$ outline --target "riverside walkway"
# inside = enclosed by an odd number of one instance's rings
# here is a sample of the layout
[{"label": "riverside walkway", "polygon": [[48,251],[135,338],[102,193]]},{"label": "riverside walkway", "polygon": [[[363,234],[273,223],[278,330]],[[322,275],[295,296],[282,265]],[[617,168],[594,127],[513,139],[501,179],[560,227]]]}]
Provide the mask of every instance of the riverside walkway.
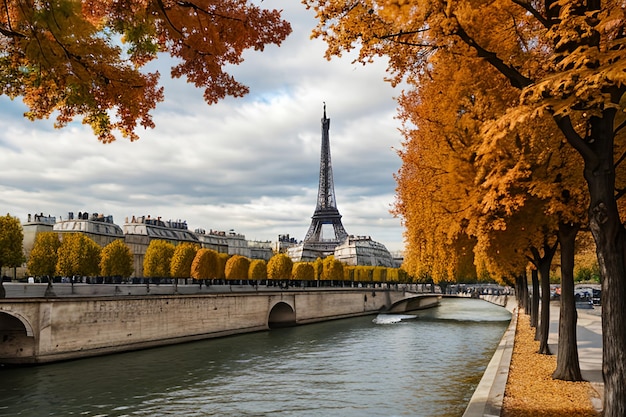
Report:
[{"label": "riverside walkway", "polygon": [[[500,417],[514,343],[515,331],[517,324],[517,309],[515,309],[509,326],[505,332],[488,366],[467,407],[463,417]],[[577,329],[577,341],[580,367],[583,378],[589,381],[598,394],[598,398],[590,398],[595,409],[600,412],[602,411],[604,385],[602,375],[602,343],[601,306],[588,309],[577,309],[578,314]],[[557,351],[558,336],[559,302],[552,302],[550,308],[550,328],[548,341],[551,350],[555,355]]]}]

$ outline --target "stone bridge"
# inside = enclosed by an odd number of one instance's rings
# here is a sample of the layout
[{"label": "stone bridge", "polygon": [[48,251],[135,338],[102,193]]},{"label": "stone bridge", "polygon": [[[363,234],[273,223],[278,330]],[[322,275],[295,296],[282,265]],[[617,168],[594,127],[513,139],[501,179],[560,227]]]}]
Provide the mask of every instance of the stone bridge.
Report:
[{"label": "stone bridge", "polygon": [[348,288],[321,289],[308,288],[297,290],[275,290],[194,294],[180,294],[104,296],[63,296],[51,298],[37,297],[9,298],[0,300],[0,364],[43,363],[112,353],[268,329],[378,313],[407,298],[415,298],[416,294],[394,289]]}]

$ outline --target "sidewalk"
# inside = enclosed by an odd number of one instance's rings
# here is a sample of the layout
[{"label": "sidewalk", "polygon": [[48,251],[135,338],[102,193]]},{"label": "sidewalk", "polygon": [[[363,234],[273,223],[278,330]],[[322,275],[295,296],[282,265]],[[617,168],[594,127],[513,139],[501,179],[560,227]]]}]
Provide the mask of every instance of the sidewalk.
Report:
[{"label": "sidewalk", "polygon": [[[517,320],[517,310],[515,310],[510,324],[471,399],[462,417],[496,417],[500,415],[505,388],[508,376]],[[589,382],[599,395],[595,398],[591,398],[593,406],[598,412],[602,412],[604,386],[602,374],[602,342],[601,307],[595,307],[591,309],[577,309],[578,316],[577,325],[577,341],[579,356],[579,361],[582,377]],[[557,354],[559,310],[559,302],[551,302],[550,311],[550,323],[548,343],[552,353]]]},{"label": "sidewalk", "polygon": [[[583,308],[577,308],[578,317],[577,324],[577,341],[580,367],[582,376],[585,380],[589,381],[594,389],[598,392],[598,398],[592,399],[593,406],[599,411],[602,411],[603,401],[604,385],[602,373],[602,332],[601,307],[595,306],[589,309]],[[557,354],[558,334],[558,325],[560,308],[558,302],[551,302],[550,309],[550,331],[548,341],[552,354]]]}]

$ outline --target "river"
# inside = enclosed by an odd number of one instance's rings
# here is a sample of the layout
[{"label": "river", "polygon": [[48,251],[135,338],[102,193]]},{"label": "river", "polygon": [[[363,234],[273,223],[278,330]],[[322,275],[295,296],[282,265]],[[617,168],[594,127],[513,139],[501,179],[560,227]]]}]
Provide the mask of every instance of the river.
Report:
[{"label": "river", "polygon": [[443,299],[441,306],[410,316],[367,316],[189,343],[140,351],[24,368],[0,368],[0,416],[96,416],[100,417],[145,416],[232,416],[324,417],[461,416],[510,320],[510,312],[481,300],[467,299]]}]

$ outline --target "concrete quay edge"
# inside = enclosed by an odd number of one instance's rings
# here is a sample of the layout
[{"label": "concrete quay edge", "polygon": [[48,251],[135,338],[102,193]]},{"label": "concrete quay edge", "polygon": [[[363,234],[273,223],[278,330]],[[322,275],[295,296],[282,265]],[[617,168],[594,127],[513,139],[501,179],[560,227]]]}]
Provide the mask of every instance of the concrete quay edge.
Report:
[{"label": "concrete quay edge", "polygon": [[495,417],[500,416],[501,412],[506,384],[508,377],[514,342],[517,324],[518,313],[518,309],[514,308],[512,314],[511,320],[503,336],[478,385],[475,390],[462,417]]}]

